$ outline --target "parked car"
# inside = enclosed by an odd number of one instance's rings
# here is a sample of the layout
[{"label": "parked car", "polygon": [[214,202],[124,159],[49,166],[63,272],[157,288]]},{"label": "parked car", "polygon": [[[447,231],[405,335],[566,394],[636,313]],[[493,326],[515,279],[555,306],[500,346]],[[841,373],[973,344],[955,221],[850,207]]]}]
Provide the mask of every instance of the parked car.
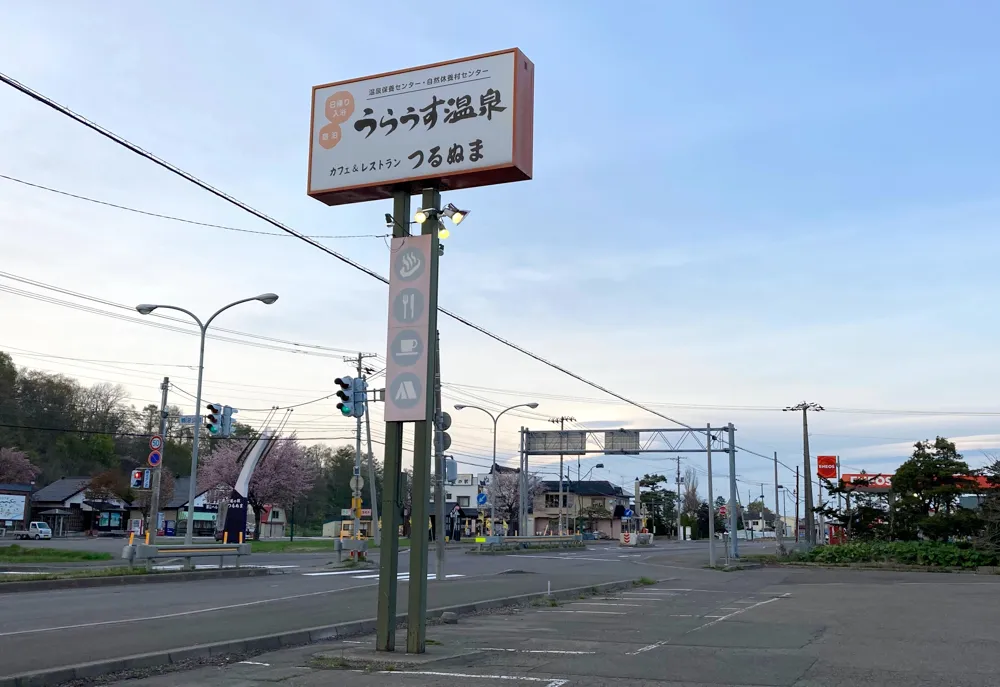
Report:
[{"label": "parked car", "polygon": [[30,522],[28,528],[23,530],[10,530],[6,533],[18,539],[32,539],[39,540],[44,539],[48,540],[52,539],[52,531],[47,523],[39,521],[34,522]]}]

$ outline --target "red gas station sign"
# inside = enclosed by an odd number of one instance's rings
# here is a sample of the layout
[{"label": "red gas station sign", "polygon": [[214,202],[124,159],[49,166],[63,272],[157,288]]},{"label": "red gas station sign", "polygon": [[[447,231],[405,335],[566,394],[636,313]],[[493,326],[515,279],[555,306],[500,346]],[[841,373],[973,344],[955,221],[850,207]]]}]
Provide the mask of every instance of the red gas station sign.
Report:
[{"label": "red gas station sign", "polygon": [[838,460],[837,456],[817,456],[817,475],[822,478],[833,479],[837,477],[838,464]]}]

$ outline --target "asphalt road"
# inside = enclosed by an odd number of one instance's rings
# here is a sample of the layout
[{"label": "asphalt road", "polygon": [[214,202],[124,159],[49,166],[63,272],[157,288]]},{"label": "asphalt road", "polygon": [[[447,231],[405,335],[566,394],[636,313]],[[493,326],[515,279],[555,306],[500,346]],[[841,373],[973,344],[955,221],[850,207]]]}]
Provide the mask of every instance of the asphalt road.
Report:
[{"label": "asphalt road", "polygon": [[[0,623],[0,676],[160,650],[309,628],[376,616],[377,571],[329,571],[317,566],[303,566],[265,577],[123,587],[24,593],[3,595]],[[645,552],[606,546],[562,553],[509,556],[485,556],[454,554],[448,557],[446,574],[461,576],[429,585],[429,605],[434,607],[543,591],[550,582],[553,590],[645,576],[661,577],[673,570],[700,575],[705,545],[675,543]],[[406,572],[409,556],[400,556],[400,571]],[[398,609],[405,609],[405,596],[401,595]],[[512,569],[525,574],[509,574]]]},{"label": "asphalt road", "polygon": [[499,684],[547,687],[672,687],[740,685],[771,687],[940,687],[985,687],[995,685],[1000,666],[1000,639],[994,621],[1000,611],[1000,577],[986,576],[809,569],[769,569],[734,573],[682,570],[678,579],[609,596],[573,600],[554,607],[529,608],[513,614],[463,618],[457,626],[430,626],[428,652],[419,663],[402,654],[396,670],[384,673],[342,669],[342,661],[354,662],[374,657],[371,637],[265,653],[239,663],[116,683],[114,687],[171,687],[182,684],[204,687],[317,687],[334,684],[344,687],[486,687]]}]

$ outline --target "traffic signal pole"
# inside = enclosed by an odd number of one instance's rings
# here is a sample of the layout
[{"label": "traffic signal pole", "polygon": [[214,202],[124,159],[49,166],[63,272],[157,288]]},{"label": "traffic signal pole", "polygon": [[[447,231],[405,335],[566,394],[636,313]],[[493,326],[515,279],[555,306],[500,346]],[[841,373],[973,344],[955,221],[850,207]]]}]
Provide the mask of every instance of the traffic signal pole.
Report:
[{"label": "traffic signal pole", "polygon": [[151,487],[150,510],[147,523],[147,531],[149,535],[149,544],[154,545],[158,529],[158,515],[162,465],[166,447],[166,429],[168,413],[167,408],[167,400],[169,385],[169,377],[164,377],[161,387],[162,393],[160,411],[159,435],[163,440],[160,463],[154,468],[151,477]]},{"label": "traffic signal pole", "polygon": [[[360,540],[360,518],[362,487],[360,483],[361,477],[362,416],[356,415],[356,446],[353,488],[352,497],[353,527],[353,539]],[[363,357],[360,351],[357,358],[357,379],[361,379],[363,372]],[[357,404],[357,398],[353,397],[353,403]]]}]

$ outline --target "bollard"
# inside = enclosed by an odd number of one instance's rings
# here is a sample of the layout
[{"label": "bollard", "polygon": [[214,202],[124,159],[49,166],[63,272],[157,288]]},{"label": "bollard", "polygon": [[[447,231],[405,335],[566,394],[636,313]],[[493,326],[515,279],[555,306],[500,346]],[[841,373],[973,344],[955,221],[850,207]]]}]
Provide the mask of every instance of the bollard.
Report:
[{"label": "bollard", "polygon": [[147,545],[149,544],[150,534],[149,530],[147,530],[145,534],[145,544]]},{"label": "bollard", "polygon": [[245,533],[241,532],[239,534],[239,544],[241,544],[241,546],[244,542],[244,534]]},{"label": "bollard", "polygon": [[134,531],[131,531],[129,535],[129,546],[132,546],[134,543]]},{"label": "bollard", "polygon": [[228,544],[228,531],[224,531],[223,534],[223,542],[224,544]]}]

